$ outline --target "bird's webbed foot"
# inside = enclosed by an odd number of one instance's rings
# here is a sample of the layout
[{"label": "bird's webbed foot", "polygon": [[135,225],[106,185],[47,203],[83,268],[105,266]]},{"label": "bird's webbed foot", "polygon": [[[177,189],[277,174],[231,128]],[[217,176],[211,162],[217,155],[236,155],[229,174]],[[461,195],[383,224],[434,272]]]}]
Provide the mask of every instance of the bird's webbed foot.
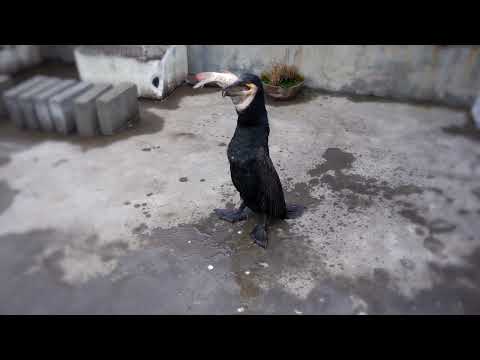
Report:
[{"label": "bird's webbed foot", "polygon": [[241,206],[238,210],[232,209],[214,209],[215,214],[221,219],[233,223],[240,221],[246,220],[247,218],[247,214],[244,206]]},{"label": "bird's webbed foot", "polygon": [[265,249],[267,248],[268,242],[268,237],[267,232],[265,226],[261,224],[257,224],[253,230],[250,234],[251,237],[256,244]]},{"label": "bird's webbed foot", "polygon": [[268,242],[268,236],[267,232],[268,224],[268,218],[265,214],[263,224],[257,224],[250,234],[251,237],[256,244],[265,249],[267,248]]}]

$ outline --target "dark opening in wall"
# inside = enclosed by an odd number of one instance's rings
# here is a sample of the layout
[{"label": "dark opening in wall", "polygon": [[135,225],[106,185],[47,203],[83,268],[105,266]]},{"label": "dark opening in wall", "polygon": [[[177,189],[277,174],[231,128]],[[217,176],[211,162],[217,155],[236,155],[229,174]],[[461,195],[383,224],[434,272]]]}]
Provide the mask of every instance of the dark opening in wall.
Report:
[{"label": "dark opening in wall", "polygon": [[159,86],[159,79],[158,77],[154,77],[152,81],[153,86],[156,88],[160,87]]}]

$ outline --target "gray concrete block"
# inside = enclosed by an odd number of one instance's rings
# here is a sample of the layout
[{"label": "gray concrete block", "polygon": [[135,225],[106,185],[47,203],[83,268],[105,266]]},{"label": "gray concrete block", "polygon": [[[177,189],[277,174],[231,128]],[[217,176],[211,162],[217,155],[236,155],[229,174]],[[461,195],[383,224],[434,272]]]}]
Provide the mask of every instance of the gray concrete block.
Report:
[{"label": "gray concrete block", "polygon": [[6,91],[3,95],[3,99],[6,106],[9,118],[14,122],[17,127],[22,128],[25,126],[25,120],[18,101],[18,97],[23,93],[30,90],[34,86],[44,80],[48,77],[38,75],[28,80],[22,82],[10,89]]},{"label": "gray concrete block", "polygon": [[78,133],[82,136],[94,136],[100,133],[97,111],[96,99],[113,87],[108,84],[97,84],[74,100],[74,116]]},{"label": "gray concrete block", "polygon": [[49,101],[49,109],[57,131],[64,134],[67,134],[75,130],[74,103],[74,99],[90,89],[94,85],[86,82],[80,82],[64,91],[51,98]]},{"label": "gray concrete block", "polygon": [[40,128],[34,107],[33,98],[36,95],[58,84],[62,80],[55,78],[50,78],[40,82],[29,90],[21,94],[18,98],[19,104],[24,116],[25,124],[28,129],[36,130]]},{"label": "gray concrete block", "polygon": [[480,96],[478,96],[475,101],[473,106],[471,110],[472,118],[473,116],[474,123],[477,129],[480,129]]},{"label": "gray concrete block", "polygon": [[51,132],[55,130],[54,122],[49,110],[49,100],[58,94],[65,90],[67,90],[79,82],[72,79],[62,80],[55,85],[33,96],[34,107],[37,119],[42,130]]},{"label": "gray concrete block", "polygon": [[96,100],[97,106],[97,111],[101,133],[105,135],[111,135],[125,127],[128,121],[138,116],[139,110],[137,85],[130,83],[121,83],[105,93]]},{"label": "gray concrete block", "polygon": [[0,75],[0,121],[5,120],[7,116],[6,117],[7,113],[5,102],[4,104],[3,93],[5,92],[10,88],[11,88],[13,84],[12,80],[9,76],[5,75]]}]

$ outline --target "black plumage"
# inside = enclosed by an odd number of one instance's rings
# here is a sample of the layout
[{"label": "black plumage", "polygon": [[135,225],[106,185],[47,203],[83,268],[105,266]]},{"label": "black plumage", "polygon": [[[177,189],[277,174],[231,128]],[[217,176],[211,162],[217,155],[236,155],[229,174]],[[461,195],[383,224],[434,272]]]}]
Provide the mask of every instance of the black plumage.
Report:
[{"label": "black plumage", "polygon": [[[259,80],[256,84],[259,88],[250,106],[238,115],[237,126],[233,137],[228,147],[228,156],[232,181],[246,206],[255,212],[265,214],[276,218],[285,219],[287,212],[282,185],[278,175],[269,155],[268,139],[270,130],[268,120],[268,116],[265,106],[262,84]],[[255,83],[258,78],[252,78],[251,82]],[[249,78],[243,75],[242,79]]]},{"label": "black plumage", "polygon": [[217,81],[223,88],[223,96],[231,96],[236,108],[238,116],[236,130],[228,146],[227,153],[230,166],[231,179],[242,200],[242,204],[238,210],[222,209],[214,209],[220,218],[232,222],[240,221],[246,219],[245,206],[256,213],[263,215],[263,222],[255,227],[251,234],[254,241],[259,245],[266,248],[268,240],[267,231],[269,220],[273,218],[281,219],[297,217],[301,214],[303,207],[296,205],[287,205],[280,179],[269,155],[269,146],[268,142],[270,131],[267,111],[265,105],[265,97],[262,82],[257,76],[250,74],[244,74],[238,79],[232,74],[204,73],[196,76],[204,83],[211,81]]}]

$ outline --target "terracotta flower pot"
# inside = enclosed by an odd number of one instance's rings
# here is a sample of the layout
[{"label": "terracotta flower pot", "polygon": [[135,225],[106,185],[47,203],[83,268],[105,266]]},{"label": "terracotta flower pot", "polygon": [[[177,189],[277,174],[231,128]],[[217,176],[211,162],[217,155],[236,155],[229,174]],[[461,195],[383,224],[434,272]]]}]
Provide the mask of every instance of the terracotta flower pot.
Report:
[{"label": "terracotta flower pot", "polygon": [[294,98],[300,91],[304,85],[304,81],[290,87],[273,86],[263,82],[264,89],[266,94],[271,97],[277,100],[288,100]]}]

